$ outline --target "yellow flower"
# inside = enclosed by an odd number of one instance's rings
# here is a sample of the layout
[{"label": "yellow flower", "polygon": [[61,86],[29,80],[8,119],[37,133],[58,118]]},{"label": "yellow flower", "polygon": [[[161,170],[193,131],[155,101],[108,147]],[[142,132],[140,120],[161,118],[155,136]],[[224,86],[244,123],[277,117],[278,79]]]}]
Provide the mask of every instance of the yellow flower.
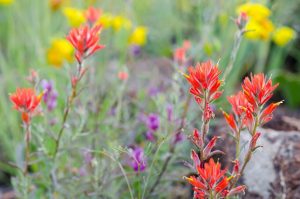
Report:
[{"label": "yellow flower", "polygon": [[296,34],[294,30],[288,27],[280,27],[282,28],[278,28],[274,33],[273,37],[273,41],[279,46],[284,46],[288,43],[293,39],[295,38]]},{"label": "yellow flower", "polygon": [[71,62],[73,59],[73,55],[74,51],[72,45],[65,39],[59,38],[57,38],[52,40],[50,48],[47,51],[47,62],[52,65],[58,68],[62,66],[63,62],[66,61]]},{"label": "yellow flower", "polygon": [[257,21],[263,20],[267,18],[271,15],[271,13],[270,9],[263,5],[258,3],[252,3],[248,2],[250,3],[246,3],[238,7],[237,10],[238,14],[242,12],[244,12],[252,19],[253,19]]},{"label": "yellow flower", "polygon": [[67,7],[63,9],[63,12],[67,19],[70,26],[73,27],[78,27],[82,24],[85,23],[86,19],[84,15],[84,12],[81,10],[75,8]]},{"label": "yellow flower", "polygon": [[13,0],[0,0],[0,5],[9,5],[13,3],[15,1]]},{"label": "yellow flower", "polygon": [[270,37],[274,29],[274,25],[273,24],[269,19],[265,19],[260,21],[258,21],[251,19],[247,24],[245,28],[247,32],[245,33],[245,37],[249,39],[258,40],[256,39],[264,40],[268,40]]},{"label": "yellow flower", "polygon": [[128,19],[122,16],[115,16],[112,21],[112,26],[115,31],[119,31],[122,27],[123,28],[126,30],[127,30],[131,29],[132,25],[131,21]]},{"label": "yellow flower", "polygon": [[147,38],[148,29],[146,27],[142,26],[139,26],[135,28],[129,39],[129,43],[132,44],[142,46],[146,44]]},{"label": "yellow flower", "polygon": [[112,15],[108,13],[105,13],[101,15],[100,18],[97,23],[102,25],[104,28],[108,28],[112,26],[113,21],[113,17]]}]

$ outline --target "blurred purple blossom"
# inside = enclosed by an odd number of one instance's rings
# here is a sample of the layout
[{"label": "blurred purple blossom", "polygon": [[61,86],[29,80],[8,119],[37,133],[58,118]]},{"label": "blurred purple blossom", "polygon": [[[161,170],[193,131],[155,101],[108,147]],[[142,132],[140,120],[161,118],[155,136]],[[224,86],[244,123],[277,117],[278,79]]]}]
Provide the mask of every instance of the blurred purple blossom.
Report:
[{"label": "blurred purple blossom", "polygon": [[155,137],[154,134],[158,129],[160,125],[159,117],[158,115],[154,113],[150,113],[149,115],[141,114],[139,116],[139,120],[143,122],[146,125],[147,129],[146,135],[146,139],[150,141],[155,141]]},{"label": "blurred purple blossom", "polygon": [[52,111],[56,106],[57,104],[57,100],[58,94],[54,87],[54,85],[53,81],[48,81],[44,79],[44,80],[41,81],[41,85],[45,92],[43,98],[43,100],[47,106],[48,111]]},{"label": "blurred purple blossom", "polygon": [[130,51],[132,55],[132,56],[136,57],[140,55],[141,53],[141,47],[137,45],[131,45],[130,47]]},{"label": "blurred purple blossom", "polygon": [[151,97],[153,97],[157,95],[161,90],[160,88],[156,87],[150,87],[148,90],[148,95]]},{"label": "blurred purple blossom", "polygon": [[173,106],[169,104],[169,106],[168,104],[166,109],[167,113],[167,118],[170,123],[173,119]]},{"label": "blurred purple blossom", "polygon": [[150,113],[148,116],[146,126],[147,124],[148,130],[152,131],[156,131],[159,127],[160,123],[159,121],[159,117],[158,115],[154,113]]},{"label": "blurred purple blossom", "polygon": [[131,149],[130,148],[129,153],[130,159],[129,166],[133,168],[135,172],[141,172],[145,170],[147,166],[146,158],[144,154],[144,150],[140,147],[135,147]]}]

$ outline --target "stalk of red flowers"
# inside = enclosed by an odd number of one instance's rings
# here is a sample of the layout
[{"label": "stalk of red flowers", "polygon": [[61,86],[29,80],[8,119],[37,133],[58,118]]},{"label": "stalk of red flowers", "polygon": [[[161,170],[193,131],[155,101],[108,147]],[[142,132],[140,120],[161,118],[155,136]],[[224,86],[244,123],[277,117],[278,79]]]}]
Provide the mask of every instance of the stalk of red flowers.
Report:
[{"label": "stalk of red flowers", "polygon": [[210,119],[215,116],[210,105],[222,95],[222,91],[220,91],[221,81],[219,78],[221,72],[219,70],[217,65],[213,65],[211,61],[208,61],[200,64],[199,63],[194,67],[188,67],[189,74],[185,74],[186,78],[191,85],[190,92],[194,97],[200,108],[202,112],[202,119],[201,136],[197,130],[195,130],[193,136],[191,136],[192,142],[199,148],[201,161],[205,160],[214,154],[222,152],[220,151],[216,151],[211,155],[211,151],[218,137],[214,137],[206,146],[204,145],[206,136],[208,132]]},{"label": "stalk of red flowers", "polygon": [[[187,164],[198,172],[198,177],[192,176],[186,179],[189,183],[193,185],[194,193],[194,198],[225,198],[245,191],[246,186],[240,186],[233,188],[229,182],[239,174],[239,162],[235,161],[234,170],[229,178],[225,176],[226,170],[221,170],[221,166],[218,162],[216,165],[211,157],[216,154],[223,154],[223,152],[219,150],[213,150],[218,137],[214,136],[205,146],[205,139],[208,132],[210,119],[214,116],[210,104],[220,97],[222,93],[220,90],[221,82],[219,78],[220,72],[216,64],[214,66],[210,60],[201,64],[198,64],[195,68],[189,67],[189,75],[185,75],[191,85],[190,92],[194,97],[199,106],[202,111],[202,121],[201,136],[197,129],[195,129],[192,136],[190,136],[192,142],[199,150],[199,154],[193,150],[191,152],[191,157],[193,161],[193,165]],[[209,159],[209,164],[204,162]]]},{"label": "stalk of red flowers", "polygon": [[270,99],[273,95],[273,92],[279,84],[273,85],[271,78],[267,79],[262,73],[260,74],[252,75],[245,78],[242,85],[243,91],[235,95],[228,98],[233,110],[233,114],[228,114],[224,112],[223,113],[227,122],[230,127],[236,142],[236,159],[240,158],[239,157],[240,147],[240,133],[243,128],[247,128],[248,132],[251,134],[252,138],[251,138],[248,150],[245,156],[240,175],[236,177],[233,181],[233,185],[237,182],[239,178],[243,173],[246,166],[250,160],[252,156],[252,154],[258,146],[255,145],[260,135],[257,131],[258,127],[266,123],[272,119],[272,114],[277,107],[283,102],[272,103],[266,107],[266,104]]},{"label": "stalk of red flowers", "polygon": [[43,94],[43,93],[36,95],[35,90],[31,88],[17,88],[15,92],[15,93],[10,94],[10,99],[14,106],[12,107],[21,113],[21,117],[24,125],[25,135],[25,165],[23,173],[26,176],[28,172],[28,168],[30,164],[30,151],[31,129],[31,121],[32,117],[36,115],[38,111],[37,110],[38,107],[41,101]]},{"label": "stalk of red flowers", "polygon": [[64,131],[66,122],[72,105],[74,100],[77,96],[77,87],[78,83],[82,78],[85,74],[87,70],[83,63],[85,59],[86,59],[95,53],[95,52],[104,48],[104,46],[99,44],[100,39],[99,37],[101,30],[102,26],[97,25],[90,28],[88,25],[77,28],[73,28],[69,33],[66,39],[72,44],[75,49],[75,57],[77,61],[77,69],[75,74],[71,76],[71,82],[72,90],[70,95],[68,96],[62,122],[62,125],[59,131],[58,136],[56,140],[56,145],[53,157],[55,158],[57,154],[59,148],[61,137]]}]

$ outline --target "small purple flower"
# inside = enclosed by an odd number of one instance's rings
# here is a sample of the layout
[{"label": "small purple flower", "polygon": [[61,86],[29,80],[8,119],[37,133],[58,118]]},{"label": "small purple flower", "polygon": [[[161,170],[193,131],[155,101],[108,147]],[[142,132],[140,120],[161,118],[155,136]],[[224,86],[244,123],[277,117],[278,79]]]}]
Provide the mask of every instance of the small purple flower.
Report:
[{"label": "small purple flower", "polygon": [[172,144],[176,145],[177,144],[183,140],[184,138],[184,136],[182,132],[178,132],[174,135],[173,139]]},{"label": "small purple flower", "polygon": [[147,124],[148,129],[155,132],[159,127],[160,122],[159,121],[159,116],[157,114],[151,113],[148,116],[146,126]]},{"label": "small purple flower", "polygon": [[142,148],[138,147],[135,147],[131,149],[130,148],[129,153],[130,159],[129,166],[133,168],[135,172],[141,172],[145,170],[147,166],[146,158],[144,154],[144,150]]},{"label": "small purple flower", "polygon": [[141,47],[137,45],[132,45],[130,48],[130,49],[132,56],[136,57],[140,55],[141,53]]},{"label": "small purple flower", "polygon": [[44,79],[44,80],[41,81],[41,85],[42,87],[45,91],[43,98],[43,100],[47,106],[48,111],[52,111],[55,108],[57,104],[57,100],[58,94],[56,90],[54,89],[54,85],[53,81],[48,81]]}]

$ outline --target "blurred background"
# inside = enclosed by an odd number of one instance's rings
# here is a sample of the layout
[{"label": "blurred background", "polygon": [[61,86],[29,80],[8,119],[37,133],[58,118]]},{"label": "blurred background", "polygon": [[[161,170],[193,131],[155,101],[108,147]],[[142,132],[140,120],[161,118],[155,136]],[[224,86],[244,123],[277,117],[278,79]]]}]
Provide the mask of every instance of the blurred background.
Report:
[{"label": "blurred background", "polygon": [[[51,134],[57,131],[68,89],[70,72],[75,64],[73,48],[65,39],[67,34],[72,27],[78,27],[86,22],[84,11],[92,6],[102,11],[96,23],[102,24],[101,43],[107,47],[99,53],[87,64],[91,66],[86,82],[86,88],[77,104],[76,115],[70,119],[70,130],[67,132],[65,146],[73,145],[82,148],[95,137],[82,135],[93,129],[102,135],[95,140],[100,148],[110,148],[135,144],[142,145],[149,154],[154,147],[143,142],[145,127],[140,123],[140,114],[157,113],[160,117],[160,131],[162,135],[171,129],[176,129],[184,104],[184,97],[188,93],[182,88],[188,88],[180,73],[185,71],[188,66],[210,59],[219,64],[222,71],[232,68],[228,73],[224,87],[225,93],[218,105],[228,106],[225,96],[231,95],[238,89],[243,78],[251,73],[263,72],[280,84],[274,99],[284,99],[283,109],[279,112],[284,115],[292,112],[299,116],[300,98],[300,41],[299,36],[300,0],[260,0],[255,1],[235,0],[104,0],[0,0],[0,93],[2,97],[0,101],[0,187],[11,187],[11,177],[16,175],[16,171],[2,162],[21,162],[23,137],[21,121],[17,112],[12,109],[8,94],[14,92],[16,87],[31,87],[30,78],[38,73],[40,83],[36,88],[41,91],[46,82],[51,83],[55,91],[55,104],[45,104],[43,117],[37,118],[34,127],[34,139],[43,144],[33,144],[32,148],[38,153],[42,151],[50,154],[53,149]],[[172,164],[175,169],[166,181],[167,187],[174,184],[179,177],[187,174],[186,169],[181,167],[176,171],[176,167],[182,159],[188,160],[190,146],[186,140]],[[74,159],[69,163],[75,167],[80,167],[82,155],[74,152]],[[247,14],[246,27],[237,19],[242,11]],[[167,107],[172,107],[174,121],[171,125],[167,117]],[[46,172],[45,163],[32,166],[32,172],[39,170]],[[199,113],[190,112],[187,121],[194,121]],[[187,137],[193,127],[193,122],[188,122],[186,133]],[[39,180],[39,186],[47,188],[47,181]],[[162,146],[161,159],[168,149]],[[70,184],[66,190],[70,190],[76,185]],[[251,7],[249,2],[257,5]],[[77,131],[76,124],[81,131]]]}]

